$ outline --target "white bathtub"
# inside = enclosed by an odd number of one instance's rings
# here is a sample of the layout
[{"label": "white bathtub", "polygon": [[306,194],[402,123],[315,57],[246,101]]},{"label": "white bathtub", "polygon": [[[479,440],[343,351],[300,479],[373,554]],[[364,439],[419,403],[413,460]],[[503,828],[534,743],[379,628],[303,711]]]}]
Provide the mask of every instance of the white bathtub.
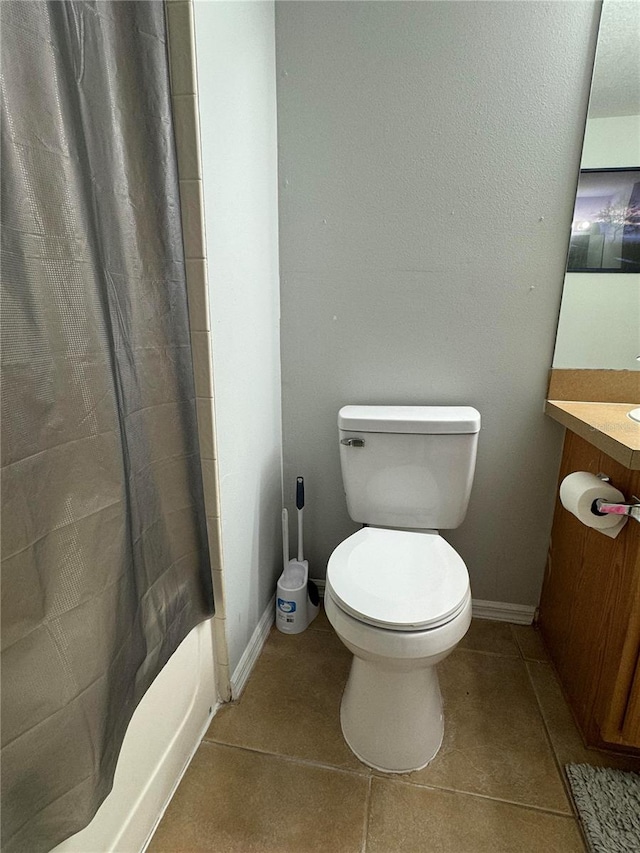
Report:
[{"label": "white bathtub", "polygon": [[139,853],[145,848],[160,817],[192,756],[200,742],[217,704],[214,663],[213,619],[198,625],[184,640],[149,689],[134,714],[128,728],[118,762],[112,791],[87,827],[54,848],[53,853]]}]

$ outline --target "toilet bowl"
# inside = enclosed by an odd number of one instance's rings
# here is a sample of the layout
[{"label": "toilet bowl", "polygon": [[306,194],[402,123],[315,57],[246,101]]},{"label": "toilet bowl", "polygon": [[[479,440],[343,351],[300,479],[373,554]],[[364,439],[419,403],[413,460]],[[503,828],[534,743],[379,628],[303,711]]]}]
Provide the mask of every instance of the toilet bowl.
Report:
[{"label": "toilet bowl", "polygon": [[471,619],[471,594],[466,566],[456,551],[434,530],[409,531],[366,526],[339,544],[329,559],[325,592],[325,611],[339,638],[354,656],[341,705],[341,726],[346,742],[357,757],[372,768],[391,773],[404,773],[423,768],[433,759],[441,745],[444,728],[442,702],[435,666],[453,650],[468,630]]}]

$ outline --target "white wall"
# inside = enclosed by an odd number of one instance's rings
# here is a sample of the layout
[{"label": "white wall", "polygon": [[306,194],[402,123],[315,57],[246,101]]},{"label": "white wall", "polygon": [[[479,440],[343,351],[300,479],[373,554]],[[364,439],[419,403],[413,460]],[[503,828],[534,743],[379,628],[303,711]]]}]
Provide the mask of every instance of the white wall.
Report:
[{"label": "white wall", "polygon": [[604,169],[636,167],[640,166],[640,115],[627,115],[587,119],[581,165],[582,169]]},{"label": "white wall", "polygon": [[199,2],[194,2],[207,240],[222,529],[222,544],[230,670],[232,674],[274,589],[280,562],[281,450],[278,247],[277,242],[277,162],[274,7],[272,2]]},{"label": "white wall", "polygon": [[640,369],[640,363],[636,360],[640,352],[640,274],[590,273],[566,273],[558,333],[553,363],[554,368],[636,370]]},{"label": "white wall", "polygon": [[542,415],[561,292],[596,35],[598,5],[590,2],[371,2],[284,2],[277,6],[278,112],[280,158],[280,229],[285,496],[291,507],[295,474],[305,474],[308,494],[307,541],[312,576],[323,577],[329,552],[356,527],[348,519],[340,478],[336,426],[336,411],[345,403],[472,404],[483,414],[476,480],[469,513],[461,529],[445,534],[468,563],[475,598],[536,605],[548,546],[563,430]]}]

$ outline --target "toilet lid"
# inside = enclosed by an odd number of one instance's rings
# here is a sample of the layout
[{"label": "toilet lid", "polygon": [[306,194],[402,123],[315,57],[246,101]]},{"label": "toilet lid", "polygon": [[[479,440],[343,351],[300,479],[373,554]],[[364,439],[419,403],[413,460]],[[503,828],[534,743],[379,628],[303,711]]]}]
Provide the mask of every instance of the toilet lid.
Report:
[{"label": "toilet lid", "polygon": [[411,630],[432,628],[450,621],[464,605],[469,589],[468,573],[462,558],[436,531],[404,531],[365,527],[342,542],[333,552],[328,563],[327,584],[334,599],[346,611],[361,621],[395,630]]}]

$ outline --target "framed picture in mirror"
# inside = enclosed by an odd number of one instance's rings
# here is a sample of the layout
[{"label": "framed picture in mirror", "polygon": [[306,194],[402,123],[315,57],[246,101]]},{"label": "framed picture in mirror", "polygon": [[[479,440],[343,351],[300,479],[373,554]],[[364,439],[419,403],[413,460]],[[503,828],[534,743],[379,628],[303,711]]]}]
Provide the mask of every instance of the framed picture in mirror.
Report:
[{"label": "framed picture in mirror", "polygon": [[567,272],[605,272],[640,273],[640,168],[622,169],[585,169],[580,172],[572,224],[567,267]]}]

